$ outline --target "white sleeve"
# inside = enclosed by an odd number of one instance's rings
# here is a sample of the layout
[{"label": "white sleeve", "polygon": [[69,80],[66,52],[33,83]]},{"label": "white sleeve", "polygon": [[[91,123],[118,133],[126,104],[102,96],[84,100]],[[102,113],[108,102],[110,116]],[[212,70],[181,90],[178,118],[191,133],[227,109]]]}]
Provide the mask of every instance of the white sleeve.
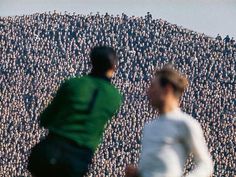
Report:
[{"label": "white sleeve", "polygon": [[188,138],[186,138],[187,143],[190,149],[190,152],[193,153],[195,162],[196,162],[196,166],[194,170],[190,171],[190,173],[185,177],[210,177],[213,173],[213,163],[205,141],[202,129],[199,123],[194,121],[192,122],[191,120],[191,122],[188,126],[187,125],[189,134]]}]

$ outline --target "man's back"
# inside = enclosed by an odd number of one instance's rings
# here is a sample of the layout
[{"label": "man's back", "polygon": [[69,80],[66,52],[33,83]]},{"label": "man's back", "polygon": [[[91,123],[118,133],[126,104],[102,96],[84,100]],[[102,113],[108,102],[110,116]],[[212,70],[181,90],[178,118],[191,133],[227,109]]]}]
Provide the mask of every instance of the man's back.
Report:
[{"label": "man's back", "polygon": [[78,78],[72,78],[64,82],[58,91],[56,96],[52,102],[42,114],[40,118],[41,118],[41,125],[49,129],[49,132],[57,134],[74,141],[78,144],[89,148],[95,150],[98,144],[101,137],[103,131],[104,125],[112,116],[117,110],[119,108],[121,101],[121,97],[117,89],[105,78],[90,76],[91,75]]},{"label": "man's back", "polygon": [[198,176],[204,177],[208,175],[209,171],[212,172],[212,163],[207,151],[207,147],[205,144],[203,134],[200,126],[198,122],[188,115],[178,109],[174,111],[160,116],[159,119],[153,121],[147,124],[144,128],[143,135],[142,150],[140,164],[140,172],[143,177],[180,177],[183,172],[184,165],[188,156],[191,152],[195,155],[195,159],[200,163],[196,170],[197,171],[193,171],[192,175],[197,177]]}]

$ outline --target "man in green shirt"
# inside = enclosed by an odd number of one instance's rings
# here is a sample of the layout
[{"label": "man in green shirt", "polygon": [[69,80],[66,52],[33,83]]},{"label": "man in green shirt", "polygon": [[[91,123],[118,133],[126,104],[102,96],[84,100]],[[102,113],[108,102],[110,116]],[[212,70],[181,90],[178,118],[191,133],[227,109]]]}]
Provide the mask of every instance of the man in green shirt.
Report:
[{"label": "man in green shirt", "polygon": [[40,116],[40,126],[49,129],[49,135],[41,142],[33,148],[29,160],[28,169],[35,177],[80,177],[87,173],[89,163],[91,162],[93,154],[99,144],[106,122],[115,114],[121,103],[122,98],[117,89],[111,84],[110,80],[114,72],[117,61],[116,53],[112,48],[104,46],[100,46],[92,49],[90,56],[92,64],[92,70],[90,74],[79,78],[72,78],[66,81],[60,86],[55,97],[49,105]]}]

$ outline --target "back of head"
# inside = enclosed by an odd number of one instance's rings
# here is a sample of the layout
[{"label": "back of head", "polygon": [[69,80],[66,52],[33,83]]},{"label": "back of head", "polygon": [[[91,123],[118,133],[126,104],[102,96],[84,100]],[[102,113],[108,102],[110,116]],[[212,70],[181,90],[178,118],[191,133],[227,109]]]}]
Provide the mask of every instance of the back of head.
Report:
[{"label": "back of head", "polygon": [[187,87],[188,85],[188,80],[184,75],[177,71],[170,65],[166,65],[161,69],[156,71],[155,76],[159,78],[160,85],[163,87],[164,87],[169,84],[173,87],[173,89],[175,96],[179,98]]},{"label": "back of head", "polygon": [[115,69],[115,64],[116,66],[117,60],[116,52],[113,48],[106,46],[97,46],[93,48],[92,49],[90,53],[90,57],[92,64],[92,73],[95,74],[100,75],[104,75],[107,71],[111,69]]}]

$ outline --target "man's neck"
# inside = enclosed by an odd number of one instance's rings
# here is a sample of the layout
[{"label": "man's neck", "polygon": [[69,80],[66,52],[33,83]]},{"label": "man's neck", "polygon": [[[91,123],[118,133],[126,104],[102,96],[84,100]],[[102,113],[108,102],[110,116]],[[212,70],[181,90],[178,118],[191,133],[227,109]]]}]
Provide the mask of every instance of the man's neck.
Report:
[{"label": "man's neck", "polygon": [[171,104],[165,104],[160,108],[158,109],[160,114],[161,115],[166,114],[172,112],[177,109],[179,108],[178,102],[171,102]]}]

